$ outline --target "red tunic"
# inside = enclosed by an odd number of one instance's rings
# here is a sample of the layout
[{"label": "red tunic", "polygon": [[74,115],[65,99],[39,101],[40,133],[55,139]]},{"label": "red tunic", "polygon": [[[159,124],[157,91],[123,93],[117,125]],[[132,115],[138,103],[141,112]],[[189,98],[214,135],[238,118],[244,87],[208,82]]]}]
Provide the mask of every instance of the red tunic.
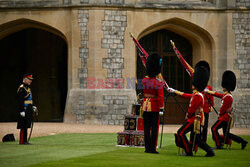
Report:
[{"label": "red tunic", "polygon": [[180,96],[186,99],[191,99],[193,96],[193,94],[185,93],[184,93]]},{"label": "red tunic", "polygon": [[146,77],[144,78],[143,78],[142,82],[144,90],[144,96],[148,95],[152,96],[152,98],[144,97],[143,100],[143,110],[146,111],[159,112],[161,108],[162,110],[164,106],[164,92],[163,87],[164,83],[159,80],[155,78]]},{"label": "red tunic", "polygon": [[[197,110],[201,110],[203,108],[204,104],[204,98],[202,94],[203,93],[198,92],[194,92],[192,95],[192,97],[191,97],[189,106],[187,114],[187,120],[188,118],[187,122],[191,122],[193,123],[195,119],[195,114]],[[203,116],[202,112],[201,114],[201,118],[200,120],[202,123]]]},{"label": "red tunic", "polygon": [[229,117],[230,117],[228,114],[229,110],[230,112],[232,108],[233,98],[232,94],[227,92],[224,94],[222,94],[215,92],[214,96],[215,96],[219,98],[221,98],[221,106],[219,114],[219,118],[218,119],[223,121],[227,121],[227,122],[229,121]]},{"label": "red tunic", "polygon": [[[210,107],[208,106],[211,106],[211,103],[213,107],[214,105],[214,97],[211,95],[207,93],[203,92],[204,98],[205,101],[203,102],[205,102],[204,105],[203,109],[204,113],[209,113],[210,111]],[[211,91],[212,91],[212,87],[208,85],[207,86],[206,88]],[[209,98],[210,102],[208,100]]]}]

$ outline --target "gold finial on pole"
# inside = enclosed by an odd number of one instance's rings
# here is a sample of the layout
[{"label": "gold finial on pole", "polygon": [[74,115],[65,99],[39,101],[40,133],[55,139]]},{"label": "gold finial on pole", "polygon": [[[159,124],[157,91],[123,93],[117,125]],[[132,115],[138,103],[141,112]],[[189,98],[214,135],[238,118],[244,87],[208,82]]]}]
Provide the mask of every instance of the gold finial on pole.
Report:
[{"label": "gold finial on pole", "polygon": [[131,38],[134,38],[133,34],[130,32],[129,33]]},{"label": "gold finial on pole", "polygon": [[175,43],[171,40],[170,41],[173,47],[175,47]]}]

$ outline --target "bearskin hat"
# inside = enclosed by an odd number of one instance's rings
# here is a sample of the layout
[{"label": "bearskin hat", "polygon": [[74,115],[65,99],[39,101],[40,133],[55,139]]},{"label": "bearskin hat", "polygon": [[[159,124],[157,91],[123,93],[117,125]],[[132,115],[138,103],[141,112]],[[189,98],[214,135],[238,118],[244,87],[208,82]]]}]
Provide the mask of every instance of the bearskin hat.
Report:
[{"label": "bearskin hat", "polygon": [[236,86],[236,77],[234,73],[235,72],[233,72],[229,70],[228,70],[223,73],[221,86],[224,88],[225,88],[229,91],[234,91]]},{"label": "bearskin hat", "polygon": [[207,68],[203,66],[197,66],[195,69],[195,71],[193,77],[192,83],[195,88],[199,91],[203,91],[207,85],[209,78],[209,73]]},{"label": "bearskin hat", "polygon": [[207,62],[203,60],[199,61],[195,66],[195,68],[199,66],[203,66],[207,68],[209,73],[210,73],[210,67],[208,63],[209,62]]},{"label": "bearskin hat", "polygon": [[161,71],[161,65],[160,61],[161,57],[156,53],[153,53],[155,54],[151,54],[150,57],[149,55],[146,61],[146,72],[149,77],[156,77]]}]

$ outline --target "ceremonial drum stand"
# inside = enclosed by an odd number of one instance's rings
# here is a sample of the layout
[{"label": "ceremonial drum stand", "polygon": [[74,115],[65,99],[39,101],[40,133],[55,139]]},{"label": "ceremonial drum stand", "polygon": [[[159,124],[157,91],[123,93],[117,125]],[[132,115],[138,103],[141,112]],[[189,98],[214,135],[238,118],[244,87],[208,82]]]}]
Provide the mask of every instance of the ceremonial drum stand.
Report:
[{"label": "ceremonial drum stand", "polygon": [[132,114],[125,115],[124,126],[124,131],[122,132],[118,132],[117,135],[117,146],[138,147],[143,147],[145,146],[144,139],[144,130],[143,119],[144,118],[140,117],[140,109],[141,105],[139,104],[133,104],[132,109]]}]

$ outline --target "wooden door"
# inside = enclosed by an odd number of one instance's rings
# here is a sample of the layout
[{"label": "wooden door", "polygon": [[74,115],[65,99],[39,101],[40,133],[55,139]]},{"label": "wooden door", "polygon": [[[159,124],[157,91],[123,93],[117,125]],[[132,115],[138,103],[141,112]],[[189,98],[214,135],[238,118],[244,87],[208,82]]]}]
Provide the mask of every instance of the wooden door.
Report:
[{"label": "wooden door", "polygon": [[[163,29],[152,33],[140,39],[139,42],[146,51],[150,54],[154,52],[159,53],[162,58],[162,73],[164,78],[169,85],[169,86],[173,88],[187,93],[191,93],[191,79],[187,73],[182,66],[179,60],[175,54],[173,50],[171,45],[170,40],[174,41],[177,47],[187,62],[191,65],[192,59],[192,47],[189,41],[183,37],[179,35],[165,29]],[[185,112],[187,111],[189,103],[189,99],[184,99],[175,95],[174,97],[166,91],[164,92],[165,98],[165,111],[164,124],[180,124],[184,122],[185,118]],[[137,55],[137,78],[142,78],[146,75],[145,70],[143,66],[139,57]],[[142,93],[144,90],[137,90],[137,93]]]}]

